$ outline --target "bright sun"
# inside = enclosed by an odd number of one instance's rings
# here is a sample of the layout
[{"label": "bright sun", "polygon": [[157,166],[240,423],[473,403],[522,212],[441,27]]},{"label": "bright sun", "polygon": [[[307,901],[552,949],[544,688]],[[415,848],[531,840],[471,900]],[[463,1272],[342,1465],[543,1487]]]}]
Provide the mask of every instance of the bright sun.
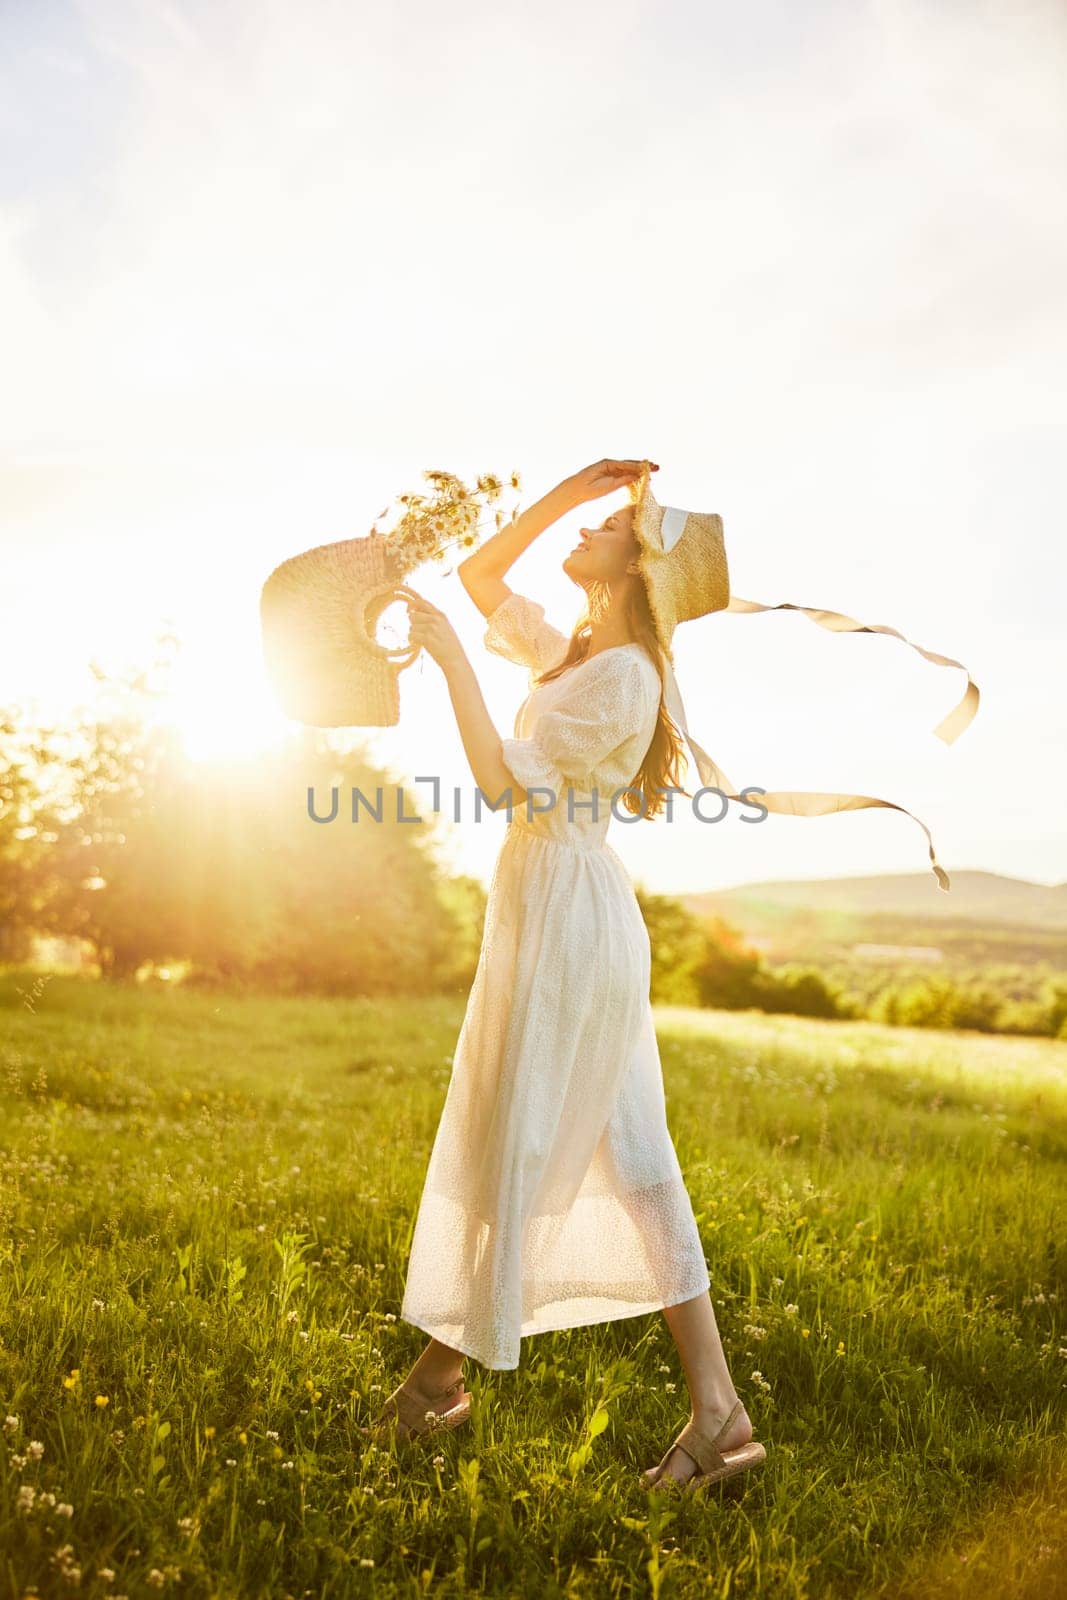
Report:
[{"label": "bright sun", "polygon": [[283,738],[292,726],[271,695],[270,686],[252,672],[238,676],[228,669],[191,668],[187,664],[175,677],[175,684],[160,706],[160,719],[177,728],[185,751],[194,762],[211,762],[246,757],[268,749]]}]

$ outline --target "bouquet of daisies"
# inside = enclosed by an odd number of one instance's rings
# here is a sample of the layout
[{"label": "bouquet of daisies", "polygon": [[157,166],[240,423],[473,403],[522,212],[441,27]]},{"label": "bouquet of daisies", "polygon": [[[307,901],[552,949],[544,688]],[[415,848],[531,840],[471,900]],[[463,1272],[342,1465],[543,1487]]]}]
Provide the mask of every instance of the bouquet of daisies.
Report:
[{"label": "bouquet of daisies", "polygon": [[[456,474],[434,469],[422,475],[433,486],[430,494],[401,494],[396,501],[405,508],[395,526],[385,534],[392,562],[398,574],[406,574],[426,561],[442,562],[450,549],[465,552],[477,544],[482,509],[498,502],[507,487],[519,491],[521,486],[520,474],[514,470],[506,481],[493,474],[484,474],[477,479],[475,489],[469,489]],[[371,533],[379,534],[378,523],[390,513],[388,505],[380,512]],[[498,532],[505,519],[503,510],[496,509],[495,521]]]}]

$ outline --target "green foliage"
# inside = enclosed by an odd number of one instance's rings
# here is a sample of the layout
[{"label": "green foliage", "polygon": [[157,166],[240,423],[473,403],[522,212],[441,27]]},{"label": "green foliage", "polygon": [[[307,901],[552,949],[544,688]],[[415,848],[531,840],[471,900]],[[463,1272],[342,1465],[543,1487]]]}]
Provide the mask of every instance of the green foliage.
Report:
[{"label": "green foliage", "polygon": [[59,817],[54,787],[55,770],[62,767],[62,755],[49,730],[26,730],[13,715],[0,713],[0,961],[25,961],[30,951],[32,934],[42,922],[51,887],[51,871]]},{"label": "green foliage", "polygon": [[214,1596],[521,1596],[812,1600],[949,1595],[1055,1594],[1052,1552],[1063,1536],[1065,1330],[1067,1122],[1062,1046],[1050,1040],[903,1033],[873,1024],[677,1009],[659,1035],[672,1129],[708,1259],[715,1313],[732,1375],[769,1457],[740,1500],[643,1492],[636,1476],[660,1457],[688,1414],[684,1375],[662,1316],[650,1314],[528,1337],[517,1372],[491,1372],[468,1360],[472,1424],[395,1457],[358,1433],[427,1341],[399,1316],[410,1232],[449,1075],[463,999],[270,998],[55,977],[27,1010],[24,972],[0,977],[0,1426],[0,1561],[3,1593],[155,1594]]},{"label": "green foliage", "polygon": [[720,917],[707,917],[704,922],[705,934],[704,950],[695,972],[699,1003],[704,1006],[739,1009],[758,1004],[757,997],[762,963],[759,953],[747,945],[739,931]]},{"label": "green foliage", "polygon": [[635,893],[649,935],[651,948],[651,997],[655,1003],[688,1005],[700,1003],[696,974],[706,942],[699,920],[674,897],[649,892],[636,884]]},{"label": "green foliage", "polygon": [[794,1015],[829,1018],[850,1016],[853,1012],[838,987],[834,985],[817,968],[789,965],[774,972],[762,971],[755,975],[753,986],[753,999],[760,1009],[769,1012],[787,1012]]},{"label": "green foliage", "polygon": [[[189,964],[195,980],[324,993],[380,994],[463,988],[473,978],[485,895],[474,879],[448,881],[433,859],[434,819],[415,825],[398,821],[398,787],[354,749],[341,749],[316,730],[299,730],[282,750],[250,761],[200,764],[188,760],[172,730],[152,715],[164,664],[156,670],[100,679],[98,698],[62,735],[53,730],[34,745],[0,722],[0,909],[6,917],[8,959],[24,958],[31,930],[88,940],[106,977],[129,977],[148,965]],[[318,815],[329,815],[331,790],[338,792],[337,821],[320,825],[309,816],[309,789]],[[380,823],[350,803],[355,789],[379,804]],[[59,771],[63,805],[45,798],[48,783]],[[417,810],[406,796],[402,808],[411,817]]]}]

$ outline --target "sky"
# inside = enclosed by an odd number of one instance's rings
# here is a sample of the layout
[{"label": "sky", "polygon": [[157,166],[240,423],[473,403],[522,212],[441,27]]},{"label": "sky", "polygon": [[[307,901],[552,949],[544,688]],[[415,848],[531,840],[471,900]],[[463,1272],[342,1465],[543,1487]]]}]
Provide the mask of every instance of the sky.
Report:
[{"label": "sky", "polygon": [[[256,751],[286,726],[264,680],[258,594],[272,567],[307,547],[364,533],[395,495],[424,488],[423,471],[521,473],[523,506],[599,457],[651,457],[660,502],[723,515],[733,592],[747,598],[841,610],[966,663],[982,691],[977,719],[952,747],[932,735],[967,683],[889,637],[831,635],[797,614],[715,615],[679,626],[674,657],[692,732],[738,785],[854,791],[899,802],[929,825],[942,866],[1067,880],[1063,464],[1067,459],[1067,15],[1061,3],[883,0],[807,4],[611,1],[377,6],[316,0],[14,0],[0,9],[0,701],[40,713],[87,698],[90,659],[114,666],[147,658],[161,628],[183,636],[178,711],[200,753]],[[609,837],[638,882],[664,893],[759,880],[929,870],[924,835],[890,809],[744,825],[736,803],[723,823],[613,821]],[[473,786],[441,671],[426,657],[402,675],[400,724],[367,735],[368,749],[400,779],[432,771],[473,800]],[[456,624],[500,733],[510,733],[527,677],[483,648],[484,622],[455,577],[424,567],[410,580]],[[543,533],[506,579],[569,632],[582,599],[560,566],[578,531],[627,502],[624,491],[582,508]],[[506,826],[503,814],[447,830],[447,860],[487,881]]]}]

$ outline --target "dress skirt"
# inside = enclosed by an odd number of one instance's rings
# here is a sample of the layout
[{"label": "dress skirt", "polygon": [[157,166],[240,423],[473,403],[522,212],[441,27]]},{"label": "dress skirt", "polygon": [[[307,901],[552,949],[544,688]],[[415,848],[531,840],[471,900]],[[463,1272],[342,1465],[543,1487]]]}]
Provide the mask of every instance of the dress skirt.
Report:
[{"label": "dress skirt", "polygon": [[661,1065],[650,1000],[650,940],[626,867],[599,830],[554,837],[516,813],[508,827],[489,888],[481,949],[415,1222],[400,1317],[493,1370],[518,1366],[521,1336],[648,1313],[693,1297],[710,1287],[703,1247],[667,1124]]}]

